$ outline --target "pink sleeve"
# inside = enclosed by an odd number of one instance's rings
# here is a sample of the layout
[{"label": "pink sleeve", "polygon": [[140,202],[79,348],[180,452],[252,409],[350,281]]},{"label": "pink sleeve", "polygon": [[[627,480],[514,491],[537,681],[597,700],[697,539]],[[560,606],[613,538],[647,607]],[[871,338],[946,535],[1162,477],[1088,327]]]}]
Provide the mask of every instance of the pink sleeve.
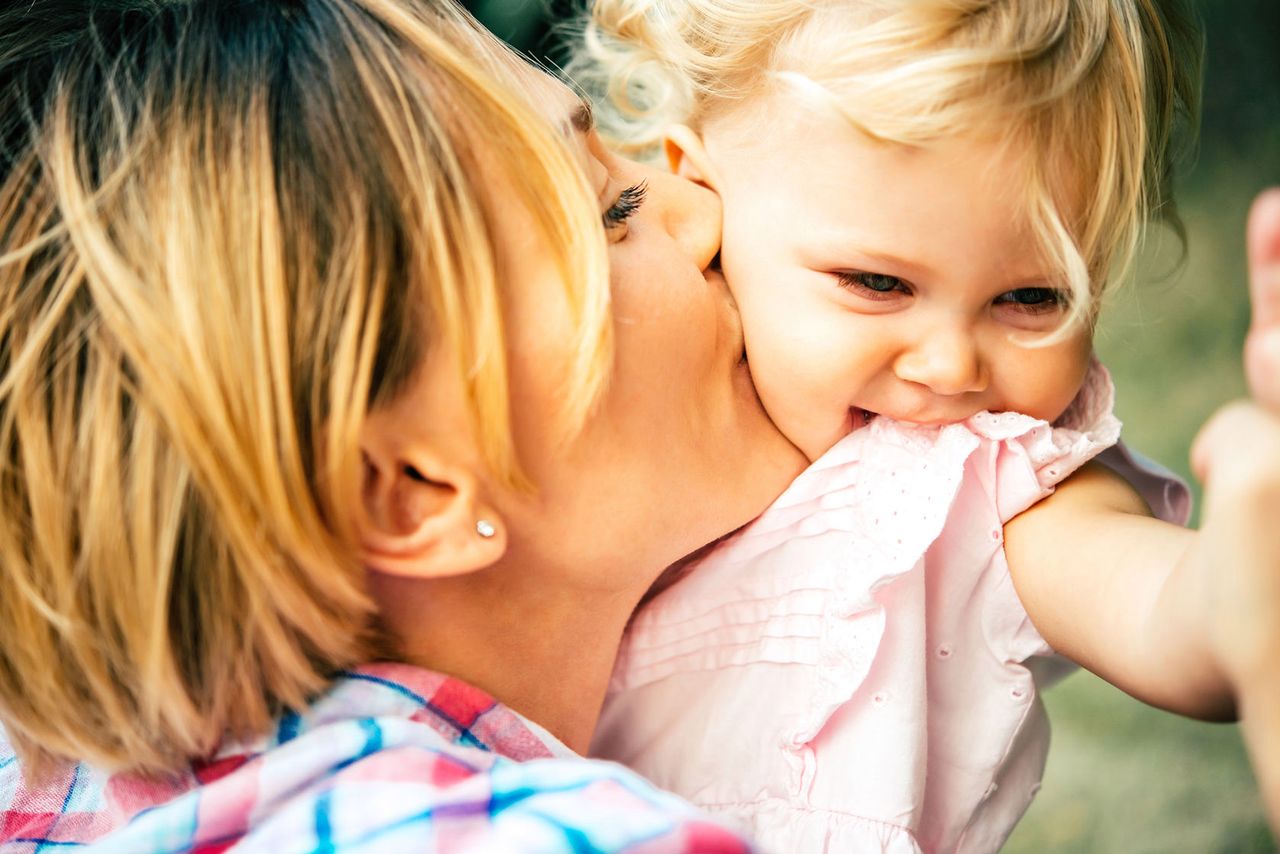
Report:
[{"label": "pink sleeve", "polygon": [[1172,471],[1136,452],[1122,442],[1098,455],[1098,460],[1133,486],[1145,500],[1155,516],[1165,521],[1185,526],[1190,518],[1192,506],[1192,498],[1188,484]]}]

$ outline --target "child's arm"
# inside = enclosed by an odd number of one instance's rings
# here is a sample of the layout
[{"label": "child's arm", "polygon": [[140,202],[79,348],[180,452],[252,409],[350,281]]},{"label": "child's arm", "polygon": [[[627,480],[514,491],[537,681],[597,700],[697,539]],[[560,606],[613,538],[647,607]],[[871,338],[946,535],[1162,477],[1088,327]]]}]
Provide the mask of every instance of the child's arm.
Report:
[{"label": "child's arm", "polygon": [[1147,703],[1194,717],[1226,720],[1234,715],[1233,695],[1207,637],[1200,586],[1198,534],[1152,518],[1142,500],[1124,481],[1099,465],[1089,465],[1060,485],[1056,493],[1009,522],[1005,528],[1006,553],[1016,588],[1034,624],[1052,648]]},{"label": "child's arm", "polygon": [[1196,468],[1206,486],[1204,528],[1191,533],[1149,518],[1141,501],[1124,482],[1099,467],[1088,468],[1065,482],[1056,493],[1006,525],[1006,549],[1016,587],[1035,625],[1053,647],[1142,700],[1189,715],[1210,718],[1231,717],[1238,696],[1242,713],[1263,723],[1246,723],[1265,790],[1270,785],[1273,814],[1280,811],[1280,758],[1264,769],[1261,757],[1280,757],[1280,649],[1280,416],[1280,333],[1280,192],[1262,196],[1251,217],[1249,240],[1254,323],[1245,357],[1253,395],[1272,412],[1252,403],[1235,404],[1214,418],[1197,443]]}]

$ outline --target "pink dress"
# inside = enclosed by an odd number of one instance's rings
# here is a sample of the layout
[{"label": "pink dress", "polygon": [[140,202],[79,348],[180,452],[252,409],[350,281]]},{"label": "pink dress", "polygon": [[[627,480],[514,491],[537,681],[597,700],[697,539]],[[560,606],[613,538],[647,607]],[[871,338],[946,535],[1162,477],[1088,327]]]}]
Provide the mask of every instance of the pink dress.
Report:
[{"label": "pink dress", "polygon": [[1065,669],[1030,622],[1013,588],[1003,550],[1001,526],[1105,448],[1161,516],[1184,522],[1190,502],[1173,477],[1150,472],[1116,445],[1121,425],[1112,414],[1113,388],[1105,368],[1095,362],[1076,400],[1055,426],[1017,413],[981,413],[962,423],[928,428],[879,419],[847,437],[806,471],[758,520],[707,554],[638,613],[625,640],[592,753],[625,763],[657,784],[741,825],[769,852],[991,852],[999,848],[1039,788],[1048,745],[1048,725],[1036,688]]}]

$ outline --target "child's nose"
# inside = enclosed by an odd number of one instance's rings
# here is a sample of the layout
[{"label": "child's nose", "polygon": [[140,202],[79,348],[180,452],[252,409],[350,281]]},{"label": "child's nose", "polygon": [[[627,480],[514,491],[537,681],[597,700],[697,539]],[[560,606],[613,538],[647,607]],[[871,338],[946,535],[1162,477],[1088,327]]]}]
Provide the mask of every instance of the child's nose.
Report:
[{"label": "child's nose", "polygon": [[901,379],[926,387],[935,394],[951,396],[986,390],[988,377],[976,340],[967,329],[937,329],[926,333],[913,346],[903,349],[894,364],[895,373]]}]

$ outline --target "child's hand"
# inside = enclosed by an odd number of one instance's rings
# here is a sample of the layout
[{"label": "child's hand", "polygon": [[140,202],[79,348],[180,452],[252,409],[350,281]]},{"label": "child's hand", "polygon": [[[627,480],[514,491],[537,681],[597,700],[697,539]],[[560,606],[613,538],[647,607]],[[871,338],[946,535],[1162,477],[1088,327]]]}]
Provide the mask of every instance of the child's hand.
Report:
[{"label": "child's hand", "polygon": [[1204,575],[1209,637],[1225,675],[1236,688],[1238,707],[1262,792],[1275,828],[1280,829],[1280,190],[1271,190],[1259,197],[1249,218],[1248,245],[1253,322],[1245,347],[1245,366],[1253,401],[1232,404],[1215,416],[1200,434],[1192,451],[1193,467],[1205,487],[1204,519],[1200,553]]}]

